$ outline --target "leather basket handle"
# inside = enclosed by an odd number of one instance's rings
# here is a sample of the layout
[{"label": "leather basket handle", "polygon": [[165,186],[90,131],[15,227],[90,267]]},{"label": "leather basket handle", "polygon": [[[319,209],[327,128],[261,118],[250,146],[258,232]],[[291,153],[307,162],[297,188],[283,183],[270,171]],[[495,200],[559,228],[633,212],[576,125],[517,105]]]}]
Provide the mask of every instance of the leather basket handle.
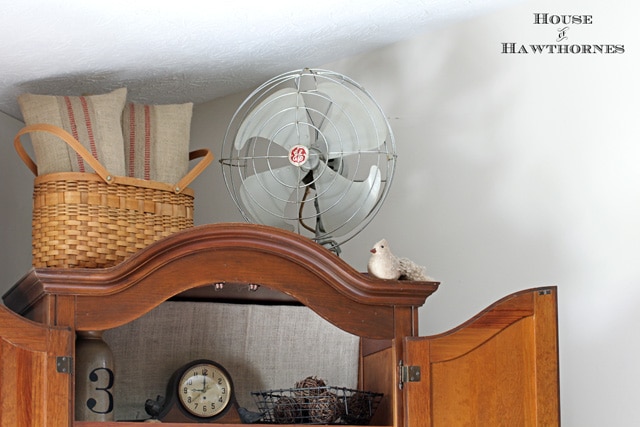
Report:
[{"label": "leather basket handle", "polygon": [[[132,179],[128,177],[118,177],[110,174],[104,166],[78,141],[73,136],[63,129],[57,126],[43,123],[26,126],[17,133],[14,139],[14,147],[21,159],[34,175],[38,177],[38,168],[36,164],[26,151],[21,141],[21,136],[29,133],[38,132],[46,132],[55,135],[64,141],[90,166],[95,170],[96,174],[100,176],[104,182],[111,184],[117,181],[130,184]],[[214,159],[212,153],[207,149],[198,149],[189,153],[189,160],[201,159],[189,172],[174,185],[161,183],[157,183],[170,187],[175,193],[181,193],[197,176],[201,174],[204,170]]]},{"label": "leather basket handle", "polygon": [[199,149],[193,151],[189,153],[189,161],[200,158],[202,159],[182,178],[180,180],[174,187],[174,191],[179,193],[185,188],[199,175],[200,175],[213,160],[214,158],[210,150],[206,149]]},{"label": "leather basket handle", "polygon": [[38,132],[46,132],[55,135],[64,141],[88,164],[92,167],[95,171],[105,182],[109,184],[114,182],[114,176],[108,172],[104,166],[78,141],[70,134],[60,127],[53,125],[43,123],[25,126],[17,133],[14,139],[14,147],[20,157],[26,165],[36,177],[38,174],[37,164],[33,161],[24,148],[21,142],[21,136],[29,133]]}]

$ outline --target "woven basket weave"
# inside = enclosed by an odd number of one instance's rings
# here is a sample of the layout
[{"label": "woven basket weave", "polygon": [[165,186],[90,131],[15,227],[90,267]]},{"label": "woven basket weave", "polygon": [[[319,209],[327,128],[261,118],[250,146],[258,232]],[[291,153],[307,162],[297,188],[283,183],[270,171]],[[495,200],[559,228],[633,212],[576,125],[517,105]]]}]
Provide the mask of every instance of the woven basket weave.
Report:
[{"label": "woven basket weave", "polygon": [[[14,145],[20,157],[36,176],[34,181],[32,235],[33,256],[32,263],[35,267],[82,268],[111,267],[157,240],[173,233],[193,226],[193,208],[194,192],[186,186],[209,165],[214,157],[205,149],[190,152],[190,160],[202,158],[179,183],[172,185],[159,182],[112,175],[72,136],[61,128],[46,124],[36,124],[20,129],[14,140]],[[64,139],[97,173],[60,172],[37,176],[37,166],[25,151],[20,140],[20,136],[33,132],[48,132]]]}]

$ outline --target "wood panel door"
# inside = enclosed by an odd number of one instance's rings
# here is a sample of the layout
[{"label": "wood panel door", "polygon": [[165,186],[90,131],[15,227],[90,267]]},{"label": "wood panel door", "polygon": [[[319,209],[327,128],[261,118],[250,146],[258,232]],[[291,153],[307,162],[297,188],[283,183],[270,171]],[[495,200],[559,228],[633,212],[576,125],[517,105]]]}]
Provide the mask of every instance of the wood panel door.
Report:
[{"label": "wood panel door", "polygon": [[4,306],[0,305],[0,427],[26,426],[35,427],[58,427],[71,425],[72,377],[67,368],[73,366],[62,363],[60,369],[67,372],[59,372],[57,361],[58,356],[68,357],[60,361],[70,360],[72,353],[73,335],[70,329],[52,328],[27,320],[10,311]]},{"label": "wood panel door", "polygon": [[433,427],[470,426],[559,426],[558,346],[557,329],[557,289],[552,287],[527,290],[513,294],[499,301],[462,325],[446,333],[428,337],[406,337],[404,365],[421,366],[420,381],[403,383],[407,405],[405,417],[410,427],[426,426]]}]

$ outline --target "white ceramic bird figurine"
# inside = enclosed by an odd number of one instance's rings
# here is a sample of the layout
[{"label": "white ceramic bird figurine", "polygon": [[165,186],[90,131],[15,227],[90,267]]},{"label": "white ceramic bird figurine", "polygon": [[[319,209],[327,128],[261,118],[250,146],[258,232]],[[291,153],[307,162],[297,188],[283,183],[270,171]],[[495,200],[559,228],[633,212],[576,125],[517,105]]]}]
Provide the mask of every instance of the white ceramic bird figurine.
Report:
[{"label": "white ceramic bird figurine", "polygon": [[374,245],[370,251],[372,254],[368,262],[367,269],[370,274],[380,279],[399,280],[426,281],[433,281],[426,273],[426,268],[418,265],[406,258],[397,258],[391,251],[386,239],[382,239]]}]

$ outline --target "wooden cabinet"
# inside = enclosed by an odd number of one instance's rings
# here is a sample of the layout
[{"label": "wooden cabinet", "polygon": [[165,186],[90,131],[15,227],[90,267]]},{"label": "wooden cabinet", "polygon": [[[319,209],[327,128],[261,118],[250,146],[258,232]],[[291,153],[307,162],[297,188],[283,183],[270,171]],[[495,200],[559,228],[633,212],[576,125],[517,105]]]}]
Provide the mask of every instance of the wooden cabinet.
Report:
[{"label": "wooden cabinet", "polygon": [[405,361],[406,365],[421,365],[423,374],[420,381],[407,384],[406,418],[413,426],[559,426],[558,363],[556,296],[556,288],[541,288],[523,291],[504,298],[461,326],[443,334],[430,337],[405,337]]},{"label": "wooden cabinet", "polygon": [[51,327],[26,320],[0,305],[0,426],[65,426],[70,424],[70,409],[69,405],[72,395],[70,377],[67,372],[61,373],[69,367],[67,356],[72,354],[73,333],[68,327]]},{"label": "wooden cabinet", "polygon": [[[380,280],[358,272],[328,250],[296,234],[264,226],[245,224],[214,224],[189,229],[155,243],[118,266],[107,269],[33,269],[3,297],[6,306],[23,317],[0,309],[2,356],[0,360],[1,426],[29,425],[40,426],[124,426],[136,423],[73,422],[73,373],[65,369],[64,362],[74,358],[74,332],[108,330],[134,321],[172,297],[205,297],[213,301],[232,301],[244,303],[293,301],[307,307],[337,327],[361,338],[358,387],[385,394],[371,425],[388,426],[515,425],[554,425],[559,423],[556,298],[556,288],[527,290],[507,297],[455,330],[433,337],[418,337],[418,309],[438,287],[437,283]],[[259,285],[254,292],[237,292],[249,285]]]}]

